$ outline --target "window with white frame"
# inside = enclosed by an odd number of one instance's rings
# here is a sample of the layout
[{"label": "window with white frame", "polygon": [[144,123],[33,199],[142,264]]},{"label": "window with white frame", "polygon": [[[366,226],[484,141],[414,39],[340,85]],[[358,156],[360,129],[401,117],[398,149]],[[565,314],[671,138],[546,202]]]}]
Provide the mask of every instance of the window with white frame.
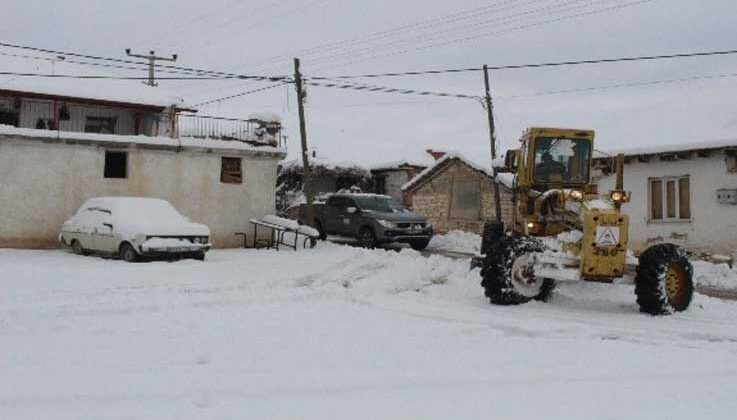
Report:
[{"label": "window with white frame", "polygon": [[690,180],[689,176],[682,176],[678,177],[649,178],[649,193],[650,221],[687,221],[691,219],[690,202]]}]

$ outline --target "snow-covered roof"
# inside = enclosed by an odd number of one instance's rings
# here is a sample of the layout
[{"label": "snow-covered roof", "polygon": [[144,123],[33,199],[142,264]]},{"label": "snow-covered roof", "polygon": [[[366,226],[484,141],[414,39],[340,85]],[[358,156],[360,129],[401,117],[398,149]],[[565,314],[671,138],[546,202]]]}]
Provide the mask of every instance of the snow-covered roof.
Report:
[{"label": "snow-covered roof", "polygon": [[250,114],[249,117],[250,120],[256,120],[265,122],[270,123],[281,123],[281,118],[278,114],[271,112],[264,111],[262,112],[258,112]]},{"label": "snow-covered roof", "polygon": [[168,137],[135,135],[128,136],[124,135],[71,132],[21,128],[5,125],[0,125],[0,135],[15,137],[72,140],[80,140],[89,142],[112,143],[157,146],[162,146],[219,150],[247,151],[272,153],[282,156],[287,152],[285,150],[270,146],[255,146],[245,142],[231,140],[231,141],[206,138],[182,137],[174,139]]},{"label": "snow-covered roof", "polygon": [[601,159],[622,154],[626,156],[649,155],[674,153],[701,150],[705,150],[727,148],[733,148],[737,147],[737,138],[723,139],[705,140],[701,141],[676,144],[669,144],[655,145],[618,149],[607,149],[602,152],[594,152],[594,159]]},{"label": "snow-covered roof", "polygon": [[406,167],[425,168],[433,163],[429,161],[423,162],[419,161],[401,160],[386,162],[370,166],[370,171],[384,171],[395,170]]},{"label": "snow-covered roof", "polygon": [[[186,108],[183,99],[167,93],[161,87],[152,87],[144,84],[140,81],[108,79],[91,79],[48,77],[40,77],[9,75],[0,75],[0,91],[4,90],[16,92],[120,103],[156,107],[164,107],[175,106],[179,108]],[[3,56],[0,67],[0,71],[22,73],[68,75],[84,75],[88,76],[109,75],[99,68],[81,65],[60,60],[52,62],[48,60]],[[141,70],[141,76],[146,75]]]},{"label": "snow-covered roof", "polygon": [[[369,171],[366,167],[352,162],[340,161],[331,161],[326,158],[318,158],[310,157],[310,166],[317,168],[321,168],[333,171],[345,171],[343,170],[359,171],[368,173]],[[281,169],[291,169],[302,168],[303,164],[302,159],[293,159],[280,162]]]},{"label": "snow-covered roof", "polygon": [[450,152],[445,154],[442,158],[438,159],[435,163],[428,167],[402,186],[402,190],[405,191],[415,187],[421,183],[425,178],[430,176],[435,173],[447,164],[454,160],[459,161],[465,165],[489,177],[493,177],[491,170],[474,163],[457,152]]}]

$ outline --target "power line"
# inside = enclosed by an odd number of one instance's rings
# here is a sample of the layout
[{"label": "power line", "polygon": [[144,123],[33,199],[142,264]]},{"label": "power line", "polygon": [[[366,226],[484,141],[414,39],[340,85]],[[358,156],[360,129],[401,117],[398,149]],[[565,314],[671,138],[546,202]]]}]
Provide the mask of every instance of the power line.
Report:
[{"label": "power line", "polygon": [[[16,76],[23,77],[55,78],[68,79],[91,79],[114,80],[150,80],[149,77],[121,76],[97,75],[81,75],[59,74],[32,73],[14,72],[0,72],[0,75]],[[211,76],[182,76],[178,77],[156,77],[160,80],[220,80],[239,79],[239,77],[235,77],[223,76],[219,77]]]},{"label": "power line", "polygon": [[[407,37],[391,40],[379,44],[332,54],[320,56],[310,59],[313,61],[322,63],[339,60],[343,57],[366,53],[374,53],[394,49],[398,47],[405,48],[410,44],[425,43],[437,40],[446,40],[450,36],[475,34],[480,29],[491,27],[502,27],[524,22],[530,18],[537,19],[542,13],[549,17],[554,13],[558,14],[571,12],[578,9],[585,9],[595,5],[620,0],[566,0],[556,3],[515,13],[482,20],[474,23],[470,22],[462,25],[444,29],[433,27],[430,33],[421,33]],[[498,9],[497,12],[502,12],[522,6],[530,5],[540,0],[536,0],[520,5],[514,5]],[[454,23],[453,19],[447,23]]]},{"label": "power line", "polygon": [[[0,47],[14,48],[50,54],[69,56],[94,60],[120,63],[124,64],[147,65],[147,63],[123,59],[69,52],[53,50],[42,48],[0,42]],[[286,79],[286,76],[265,76],[245,75],[193,68],[170,65],[165,65],[155,64],[154,67],[158,69],[164,69],[185,71],[190,73],[219,76],[228,76],[261,81],[276,81]]]},{"label": "power line", "polygon": [[425,50],[436,47],[451,45],[457,43],[470,41],[485,37],[507,33],[541,26],[554,23],[558,23],[573,19],[591,15],[614,11],[650,2],[655,0],[638,0],[627,3],[609,7],[596,9],[590,11],[549,19],[527,24],[521,25],[507,29],[483,33],[431,43],[420,47],[410,49],[406,49],[383,55],[379,54],[352,61],[346,62],[340,64],[318,68],[318,70],[323,70],[356,64],[371,60],[391,57]]},{"label": "power line", "polygon": [[[265,24],[270,20],[279,19],[298,12],[304,9],[324,3],[330,0],[316,0],[308,3],[304,4],[284,10],[280,13],[274,14],[270,16],[266,15],[268,19],[263,19],[245,27],[239,28],[239,35]],[[223,28],[235,22],[241,21],[243,17],[251,14],[251,12],[250,12],[232,17],[226,21],[219,24],[217,30],[221,33]],[[209,45],[216,41],[214,39],[206,40],[194,45],[191,44],[182,50],[185,51],[196,48]],[[278,3],[276,2],[272,2],[269,4]]]},{"label": "power line", "polygon": [[[434,18],[403,25],[390,29],[379,31],[369,33],[363,36],[359,36],[341,40],[324,43],[316,46],[296,51],[292,53],[273,56],[258,61],[254,64],[264,64],[288,59],[294,56],[310,56],[321,53],[336,50],[342,50],[350,46],[363,44],[390,37],[396,34],[400,34],[408,31],[429,28],[433,28],[462,20],[466,20],[482,16],[491,12],[498,12],[497,7],[521,1],[522,0],[506,0],[487,5],[469,9],[459,12],[438,16]],[[532,0],[520,5],[513,5],[507,9],[518,6],[522,6],[548,0]],[[239,65],[248,64],[246,63],[240,63]]]},{"label": "power line", "polygon": [[[521,64],[508,65],[488,66],[489,70],[508,70],[534,68],[553,67],[598,64],[602,64],[624,62],[649,61],[667,59],[702,57],[712,56],[731,55],[737,54],[737,50],[721,50],[719,51],[697,52],[660,55],[635,56],[597,59],[590,59],[569,61],[549,62]],[[483,70],[483,66],[477,67],[449,69],[414,71],[356,75],[348,75],[325,77],[311,77],[312,80],[349,79],[364,78],[376,78],[444,74],[474,72],[478,72]]]},{"label": "power line", "polygon": [[358,84],[340,83],[334,83],[312,82],[308,80],[306,83],[312,86],[329,87],[343,89],[358,90],[372,92],[404,94],[427,96],[447,97],[454,98],[463,99],[482,100],[480,96],[453,93],[430,91],[424,91],[412,89],[395,88],[382,86]]},{"label": "power line", "polygon": [[527,94],[499,96],[495,99],[504,100],[561,94],[577,93],[604,90],[622,88],[658,85],[679,83],[691,81],[717,79],[721,79],[737,77],[737,73],[730,73],[726,74],[722,74],[703,76],[697,76],[672,79],[663,79],[648,81],[626,83],[580,88],[561,90],[552,90]]},{"label": "power line", "polygon": [[214,99],[192,105],[194,107],[207,105],[219,102],[260,92],[283,86],[287,84],[292,83],[291,81],[284,82],[275,84],[256,89],[238,93],[233,95],[228,96]]}]

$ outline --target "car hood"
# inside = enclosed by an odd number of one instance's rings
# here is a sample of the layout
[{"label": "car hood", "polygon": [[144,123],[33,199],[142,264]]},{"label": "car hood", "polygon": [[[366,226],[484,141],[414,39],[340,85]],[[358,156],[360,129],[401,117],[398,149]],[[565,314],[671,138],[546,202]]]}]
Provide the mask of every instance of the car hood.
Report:
[{"label": "car hood", "polygon": [[426,219],[422,216],[416,213],[408,211],[404,212],[386,212],[366,211],[364,214],[368,217],[375,219],[385,220],[395,222],[420,222],[425,223]]},{"label": "car hood", "polygon": [[206,225],[189,222],[161,223],[152,223],[143,221],[131,222],[130,221],[123,223],[118,223],[115,227],[115,231],[126,237],[135,237],[136,235],[155,236],[210,236],[210,230]]}]

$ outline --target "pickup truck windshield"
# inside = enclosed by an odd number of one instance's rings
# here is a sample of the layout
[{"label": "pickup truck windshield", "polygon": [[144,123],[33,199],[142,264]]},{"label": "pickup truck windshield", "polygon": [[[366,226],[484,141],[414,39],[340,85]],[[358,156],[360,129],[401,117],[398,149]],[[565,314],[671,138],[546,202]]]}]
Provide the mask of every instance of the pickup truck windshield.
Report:
[{"label": "pickup truck windshield", "polygon": [[354,198],[359,207],[364,210],[389,213],[396,212],[404,212],[405,210],[400,203],[390,197],[374,196],[358,196]]}]

